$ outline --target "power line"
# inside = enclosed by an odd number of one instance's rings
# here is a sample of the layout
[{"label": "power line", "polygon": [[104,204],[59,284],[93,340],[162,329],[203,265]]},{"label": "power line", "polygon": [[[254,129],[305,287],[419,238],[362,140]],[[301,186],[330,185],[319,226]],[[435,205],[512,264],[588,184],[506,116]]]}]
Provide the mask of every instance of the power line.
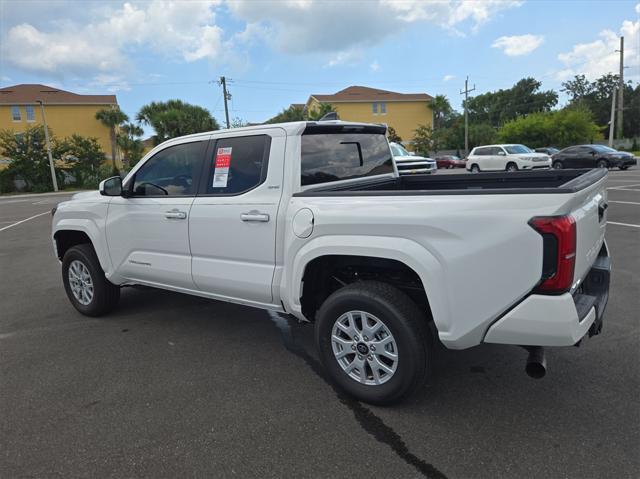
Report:
[{"label": "power line", "polygon": [[468,146],[468,93],[476,89],[475,83],[472,89],[468,89],[468,75],[465,80],[465,87],[464,91],[460,91],[460,93],[465,95],[464,105],[463,103],[464,109],[465,131],[465,156],[467,156],[469,151]]}]

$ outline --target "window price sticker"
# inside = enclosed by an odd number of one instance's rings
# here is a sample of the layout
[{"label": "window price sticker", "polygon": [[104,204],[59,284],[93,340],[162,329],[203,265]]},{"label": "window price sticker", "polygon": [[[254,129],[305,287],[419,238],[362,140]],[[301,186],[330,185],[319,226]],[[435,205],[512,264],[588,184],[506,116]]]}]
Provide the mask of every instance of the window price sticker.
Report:
[{"label": "window price sticker", "polygon": [[222,148],[218,148],[216,154],[212,187],[216,188],[219,187],[226,187],[227,185],[232,152],[232,147],[226,147]]}]

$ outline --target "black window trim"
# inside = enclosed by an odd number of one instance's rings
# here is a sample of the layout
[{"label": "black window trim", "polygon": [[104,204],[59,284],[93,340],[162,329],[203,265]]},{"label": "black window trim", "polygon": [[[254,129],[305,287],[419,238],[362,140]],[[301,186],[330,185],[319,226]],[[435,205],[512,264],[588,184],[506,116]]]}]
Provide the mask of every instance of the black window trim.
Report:
[{"label": "black window trim", "polygon": [[[223,136],[210,139],[202,166],[201,179],[199,187],[197,191],[197,197],[233,197],[243,195],[257,188],[266,182],[268,174],[269,161],[271,149],[272,139],[271,135],[264,133],[251,134],[234,136]],[[255,185],[243,191],[232,193],[207,193],[208,187],[211,180],[214,170],[211,166],[213,159],[213,152],[216,151],[218,141],[247,138],[250,137],[266,137],[261,170],[260,181]]]},{"label": "black window trim", "polygon": [[[170,148],[195,143],[202,143],[199,154],[200,158],[198,159],[201,167],[205,160],[204,153],[206,149],[206,144],[209,140],[206,138],[200,138],[193,141],[174,143],[168,145],[155,153],[143,163],[127,181],[123,186],[123,192],[126,192],[126,197],[130,199],[151,198],[195,198],[202,182],[202,175],[200,174],[196,181],[194,192],[187,195],[135,195],[133,192],[133,187],[135,183],[135,179],[140,170],[150,161],[158,155]],[[198,171],[198,166],[196,165],[196,171]],[[202,172],[202,168],[200,168],[200,172]]]}]

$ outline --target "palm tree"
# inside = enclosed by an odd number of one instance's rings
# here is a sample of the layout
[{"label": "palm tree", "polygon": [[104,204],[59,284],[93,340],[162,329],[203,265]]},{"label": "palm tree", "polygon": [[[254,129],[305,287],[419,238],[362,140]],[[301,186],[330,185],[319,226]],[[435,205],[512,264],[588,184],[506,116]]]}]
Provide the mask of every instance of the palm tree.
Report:
[{"label": "palm tree", "polygon": [[448,99],[445,95],[437,95],[429,101],[429,107],[433,110],[434,122],[434,129],[443,128],[446,120],[453,111]]},{"label": "palm tree", "polygon": [[113,169],[116,170],[116,160],[117,142],[116,127],[129,120],[128,116],[117,107],[112,108],[107,108],[99,110],[94,117],[110,129],[112,155],[112,161]]},{"label": "palm tree", "polygon": [[126,171],[130,168],[132,161],[136,162],[141,158],[144,146],[140,138],[144,132],[140,126],[132,123],[125,123],[120,126],[117,136],[117,143],[123,153],[123,166]]}]

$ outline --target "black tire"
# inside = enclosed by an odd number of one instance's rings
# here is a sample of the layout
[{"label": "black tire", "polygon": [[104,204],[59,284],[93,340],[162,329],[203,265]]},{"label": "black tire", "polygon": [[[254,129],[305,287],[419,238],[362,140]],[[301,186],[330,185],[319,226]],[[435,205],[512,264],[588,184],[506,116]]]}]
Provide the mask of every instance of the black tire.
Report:
[{"label": "black tire", "polygon": [[599,159],[596,164],[596,167],[599,168],[603,168],[608,169],[609,166],[607,161],[603,159]]},{"label": "black tire", "polygon": [[479,173],[481,171],[478,165],[477,164],[473,164],[471,167],[470,171],[473,173]]},{"label": "black tire", "polygon": [[555,169],[564,169],[564,165],[561,161],[557,160],[559,161],[554,161],[552,166],[554,170]]},{"label": "black tire", "polygon": [[[83,315],[95,317],[103,315],[109,312],[117,305],[120,295],[120,288],[107,280],[92,245],[88,244],[81,244],[73,247],[66,251],[62,263],[62,277],[65,290],[68,297],[74,307]],[[93,296],[87,304],[83,304],[75,297],[71,287],[69,276],[69,268],[73,261],[78,261],[84,265],[89,272],[93,286]]]},{"label": "black tire", "polygon": [[[360,400],[374,405],[388,405],[407,397],[426,382],[430,366],[431,342],[431,334],[427,324],[427,317],[408,296],[396,288],[384,283],[372,281],[364,281],[351,284],[340,289],[326,299],[316,316],[315,337],[320,358],[330,377],[339,388]],[[362,384],[348,375],[341,367],[333,352],[331,336],[334,325],[340,316],[349,311],[364,311],[373,315],[383,322],[393,336],[397,345],[398,362],[395,372],[386,382],[376,385]]]},{"label": "black tire", "polygon": [[518,168],[516,164],[512,162],[511,162],[506,165],[506,171],[509,172],[513,172],[518,171]]},{"label": "black tire", "polygon": [[630,167],[628,166],[619,166],[619,169],[623,171],[628,169]]}]

